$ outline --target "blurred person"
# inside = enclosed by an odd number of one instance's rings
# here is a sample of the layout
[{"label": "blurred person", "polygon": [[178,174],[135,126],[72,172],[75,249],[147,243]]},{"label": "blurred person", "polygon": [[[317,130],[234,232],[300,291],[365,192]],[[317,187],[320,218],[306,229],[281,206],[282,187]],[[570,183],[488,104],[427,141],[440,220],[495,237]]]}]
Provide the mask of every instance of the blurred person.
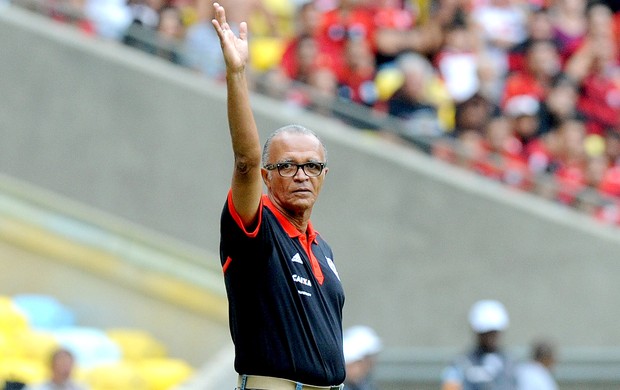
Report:
[{"label": "blurred person", "polygon": [[620,61],[618,48],[611,30],[612,26],[611,12],[608,7],[602,4],[595,4],[589,10],[591,25],[585,40],[566,64],[566,73],[580,85],[581,93],[577,105],[578,109],[585,115],[589,133],[603,134],[606,128],[620,127],[620,74]]},{"label": "blurred person", "polygon": [[287,42],[278,68],[291,80],[298,80],[304,82],[311,69],[322,60],[328,62],[328,56],[322,53],[318,49],[318,43],[316,40],[317,30],[320,17],[320,13],[316,5],[313,1],[308,1],[298,6],[295,15],[295,24],[296,30],[294,36],[290,38]]},{"label": "blurred person", "polygon": [[473,304],[469,312],[469,324],[475,336],[475,345],[470,351],[458,357],[443,371],[441,381],[441,390],[516,390],[515,366],[512,360],[502,349],[500,343],[501,334],[506,330],[509,324],[508,314],[503,304],[496,300],[480,300]]},{"label": "blurred person", "polygon": [[586,15],[587,0],[554,0],[548,9],[553,29],[553,37],[558,47],[561,58],[565,61],[572,56],[575,51],[582,43],[585,38],[588,27],[588,23]]},{"label": "blurred person", "polygon": [[467,129],[482,131],[488,122],[499,113],[499,108],[483,95],[478,92],[468,99],[456,104],[455,109],[455,133]]},{"label": "blurred person", "polygon": [[524,68],[517,70],[508,76],[505,83],[502,101],[506,105],[506,101],[515,96],[520,95],[526,95],[534,97],[540,102],[544,101],[554,81],[562,71],[560,59],[555,44],[550,40],[538,40],[536,41],[530,41],[526,50]]},{"label": "blurred person", "polygon": [[509,53],[509,72],[525,68],[525,60],[527,49],[532,41],[552,41],[555,43],[552,23],[547,8],[540,8],[532,11],[528,14],[527,25],[527,37],[525,41],[512,47]]},{"label": "blurred person", "polygon": [[212,22],[221,42],[223,56],[226,62],[227,108],[234,163],[231,186],[221,216],[220,255],[229,306],[230,331],[235,350],[234,368],[239,375],[237,387],[241,389],[300,389],[310,385],[313,390],[340,390],[345,377],[345,365],[343,353],[342,312],[345,296],[329,245],[315,230],[310,218],[327,173],[327,152],[324,145],[315,133],[299,125],[284,126],[271,134],[261,152],[258,130],[251,107],[246,71],[249,63],[248,26],[244,21],[239,24],[239,36],[235,34],[227,22],[225,8],[214,2],[215,18]]},{"label": "blurred person", "polygon": [[152,54],[157,50],[157,30],[160,20],[160,12],[166,5],[166,0],[127,0],[127,4],[130,10],[132,17],[132,21],[124,33],[122,40],[124,44]]},{"label": "blurred person", "polygon": [[98,36],[109,39],[121,41],[126,31],[130,26],[132,22],[132,14],[130,9],[125,0],[85,0],[84,7],[84,12],[87,18],[91,21]]},{"label": "blurred person", "polygon": [[75,359],[72,353],[66,349],[60,348],[53,352],[50,361],[50,366],[51,378],[47,381],[40,384],[31,385],[26,387],[26,390],[88,390],[86,386],[79,384],[72,379],[75,363]]},{"label": "blurred person", "polygon": [[478,6],[471,12],[471,18],[473,25],[479,33],[481,45],[481,55],[483,54],[486,62],[497,72],[497,79],[500,80],[505,77],[509,69],[508,54],[513,47],[525,41],[527,37],[527,14],[524,9],[510,0],[489,0],[489,2]]},{"label": "blurred person", "polygon": [[185,62],[187,66],[201,73],[210,78],[218,80],[223,80],[225,73],[225,64],[221,54],[221,49],[218,37],[211,23],[214,16],[212,0],[196,0],[196,21],[187,28],[184,40]]},{"label": "blurred person", "polygon": [[556,357],[555,348],[551,343],[544,341],[537,341],[532,345],[531,352],[531,356],[530,360],[522,363],[517,367],[517,390],[557,390],[558,386],[553,376],[552,372],[556,363]]},{"label": "blurred person", "polygon": [[340,73],[337,74],[339,82],[338,95],[355,103],[361,104],[371,107],[377,102],[378,94],[375,87],[374,78],[376,74],[376,66],[374,53],[366,41],[357,39],[349,39],[345,45],[344,60],[346,66],[340,69]]},{"label": "blurred person", "polygon": [[539,119],[540,119],[538,135],[544,134],[557,128],[561,122],[567,119],[578,117],[583,117],[583,114],[578,111],[577,104],[579,93],[578,87],[573,80],[562,73],[554,79],[547,93],[546,99],[540,102]]},{"label": "blurred person", "polygon": [[563,204],[572,205],[575,200],[577,195],[586,187],[586,170],[587,156],[584,142],[586,134],[586,128],[584,122],[578,119],[568,119],[561,123],[557,131],[557,147],[553,154],[550,169],[557,184],[556,200]]},{"label": "blurred person", "polygon": [[513,96],[507,100],[502,111],[506,117],[510,119],[513,133],[520,143],[522,152],[528,149],[529,144],[535,140],[539,136],[540,122],[539,112],[540,110],[540,104],[539,99],[527,94]]},{"label": "blurred person", "polygon": [[355,325],[344,330],[343,335],[343,348],[346,365],[346,376],[344,386],[344,390],[377,390],[377,386],[374,381],[373,376],[377,356],[383,347],[380,339],[376,332],[370,327],[363,325]]},{"label": "blurred person", "polygon": [[319,51],[326,54],[332,61],[331,63],[332,69],[337,75],[343,73],[347,67],[344,56],[348,40],[362,40],[366,42],[371,49],[374,55],[376,47],[375,44],[375,35],[376,29],[372,9],[366,2],[366,0],[341,0],[336,8],[325,12],[320,15],[316,36],[319,47]]},{"label": "blurred person", "polygon": [[379,0],[372,3],[376,29],[375,40],[377,48],[375,58],[376,63],[378,67],[386,63],[392,62],[399,53],[402,52],[402,48],[396,53],[393,49],[395,43],[399,41],[410,43],[412,39],[406,39],[415,28],[418,16],[418,9],[410,3],[399,0]]},{"label": "blurred person", "polygon": [[444,41],[436,56],[434,58],[434,63],[440,75],[444,81],[451,96],[457,103],[462,102],[468,99],[480,90],[480,82],[478,66],[481,60],[476,50],[475,39],[467,25],[460,22],[455,22],[446,28],[444,35]]},{"label": "blurred person", "polygon": [[613,129],[607,129],[604,135],[605,147],[604,152],[607,156],[612,166],[620,166],[620,129],[617,130]]},{"label": "blurred person", "polygon": [[183,64],[181,45],[184,38],[185,30],[183,22],[181,9],[175,6],[165,6],[160,12],[158,25],[156,30],[157,38],[157,46],[155,49],[154,54],[173,63],[179,64]]},{"label": "blurred person", "polygon": [[513,188],[517,188],[525,190],[530,188],[531,182],[531,177],[521,143],[513,133],[511,120],[503,116],[499,116],[490,120],[485,129],[484,139],[485,155],[484,160],[479,168],[484,175],[495,179]]},{"label": "blurred person", "polygon": [[441,112],[450,111],[451,119],[455,119],[452,103],[449,94],[436,74],[435,70],[427,59],[417,53],[407,53],[398,57],[397,66],[403,77],[402,84],[387,101],[388,114],[400,119],[401,123],[400,133],[402,137],[420,146],[424,149],[428,149],[428,142],[444,135],[447,130],[453,128],[453,123],[442,121]]}]

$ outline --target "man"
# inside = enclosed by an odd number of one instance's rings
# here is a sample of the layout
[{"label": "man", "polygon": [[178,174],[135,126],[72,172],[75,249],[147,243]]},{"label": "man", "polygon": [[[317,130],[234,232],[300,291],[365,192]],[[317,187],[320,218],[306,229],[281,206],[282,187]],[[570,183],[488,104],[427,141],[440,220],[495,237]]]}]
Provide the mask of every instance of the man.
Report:
[{"label": "man", "polygon": [[538,341],[532,345],[532,355],[531,360],[520,364],[517,369],[517,376],[518,390],[557,390],[558,386],[553,376],[552,371],[556,363],[554,347],[551,343],[544,341]]},{"label": "man", "polygon": [[25,387],[29,390],[86,390],[86,387],[76,383],[72,380],[72,376],[75,362],[73,354],[68,349],[60,348],[55,351],[52,355],[50,363],[51,373],[51,377],[48,381],[32,387]]},{"label": "man", "polygon": [[355,325],[345,330],[343,340],[344,354],[346,365],[346,378],[344,384],[344,390],[376,390],[377,388],[373,378],[374,369],[377,357],[382,348],[382,344],[381,340],[373,328],[363,325]]},{"label": "man", "polygon": [[501,333],[507,328],[509,321],[507,312],[503,304],[495,300],[482,300],[475,303],[472,307],[469,314],[469,321],[476,338],[476,346],[468,353],[459,357],[448,367],[444,371],[442,377],[442,390],[515,390],[516,386],[513,361],[500,349],[499,340]]},{"label": "man", "polygon": [[[231,188],[222,214],[220,253],[229,303],[230,330],[235,347],[235,369],[239,374],[238,389],[340,389],[345,376],[342,337],[342,312],[344,293],[334,264],[332,250],[310,223],[310,216],[328,170],[326,150],[316,135],[304,127],[293,125],[276,130],[267,140],[261,153],[258,131],[251,108],[245,70],[248,60],[247,23],[240,23],[238,37],[231,31],[222,6],[215,2],[215,18],[212,23],[218,33],[226,66],[226,79],[228,95],[228,117],[234,157],[234,167]],[[268,191],[263,195],[263,183]]]}]

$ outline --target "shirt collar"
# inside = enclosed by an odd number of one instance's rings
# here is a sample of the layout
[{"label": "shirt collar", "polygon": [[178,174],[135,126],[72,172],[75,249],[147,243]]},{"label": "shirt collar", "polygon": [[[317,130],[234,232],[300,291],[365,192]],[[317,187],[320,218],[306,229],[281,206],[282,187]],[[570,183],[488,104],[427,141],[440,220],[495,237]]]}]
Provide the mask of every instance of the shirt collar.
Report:
[{"label": "shirt collar", "polygon": [[[265,193],[263,196],[263,202],[266,207],[275,215],[278,221],[284,229],[288,235],[292,238],[303,236],[303,235],[274,205]],[[307,235],[310,242],[315,242],[318,232],[314,229],[311,221],[308,221],[307,230]]]}]

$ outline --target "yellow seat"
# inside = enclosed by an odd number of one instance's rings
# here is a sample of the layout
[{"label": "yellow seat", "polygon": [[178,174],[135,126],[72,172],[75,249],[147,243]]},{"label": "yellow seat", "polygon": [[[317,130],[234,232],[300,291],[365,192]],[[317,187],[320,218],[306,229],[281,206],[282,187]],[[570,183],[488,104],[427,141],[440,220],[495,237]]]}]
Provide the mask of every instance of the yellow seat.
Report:
[{"label": "yellow seat", "polygon": [[7,381],[15,381],[28,384],[32,384],[46,380],[50,375],[48,366],[36,360],[21,358],[5,358],[0,360],[0,378],[1,378]]},{"label": "yellow seat", "polygon": [[27,317],[12,301],[11,298],[4,296],[0,296],[0,333],[11,334],[28,329],[29,325]]},{"label": "yellow seat", "polygon": [[148,385],[149,390],[168,390],[173,388],[187,380],[193,374],[193,368],[187,363],[179,359],[165,358],[157,359],[145,359],[137,364],[138,371],[143,379]]},{"label": "yellow seat", "polygon": [[106,333],[114,342],[118,344],[122,352],[123,359],[134,361],[149,358],[160,358],[165,357],[166,353],[165,346],[146,331],[137,329],[116,328],[114,329],[109,329]]},{"label": "yellow seat", "polygon": [[89,369],[84,375],[85,382],[94,390],[148,390],[148,386],[140,375],[136,367],[133,363],[125,362],[118,362],[116,363],[102,364]]},{"label": "yellow seat", "polygon": [[279,65],[285,48],[285,44],[283,39],[275,37],[257,37],[252,38],[249,44],[250,58],[250,63],[253,69],[259,72],[263,72],[271,69]]},{"label": "yellow seat", "polygon": [[38,330],[32,330],[28,329],[15,334],[13,338],[13,342],[20,353],[22,357],[38,361],[48,365],[52,354],[59,346],[57,340],[51,332]]}]

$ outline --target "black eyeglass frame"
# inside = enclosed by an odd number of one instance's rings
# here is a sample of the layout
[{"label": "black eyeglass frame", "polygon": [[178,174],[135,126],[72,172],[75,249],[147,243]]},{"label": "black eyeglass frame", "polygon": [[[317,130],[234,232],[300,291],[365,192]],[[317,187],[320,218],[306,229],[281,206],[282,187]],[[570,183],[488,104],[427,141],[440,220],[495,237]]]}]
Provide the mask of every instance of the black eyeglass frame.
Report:
[{"label": "black eyeglass frame", "polygon": [[[299,164],[291,162],[282,162],[274,164],[268,164],[264,165],[264,168],[271,171],[277,169],[280,176],[285,177],[292,177],[296,176],[300,168],[301,168],[305,175],[309,177],[319,177],[327,165],[325,162],[310,161],[305,163]],[[315,175],[309,174],[306,170],[307,165],[316,165],[320,167],[319,172]],[[286,166],[296,166],[295,172],[291,175],[286,175],[282,174],[282,169]]]}]

